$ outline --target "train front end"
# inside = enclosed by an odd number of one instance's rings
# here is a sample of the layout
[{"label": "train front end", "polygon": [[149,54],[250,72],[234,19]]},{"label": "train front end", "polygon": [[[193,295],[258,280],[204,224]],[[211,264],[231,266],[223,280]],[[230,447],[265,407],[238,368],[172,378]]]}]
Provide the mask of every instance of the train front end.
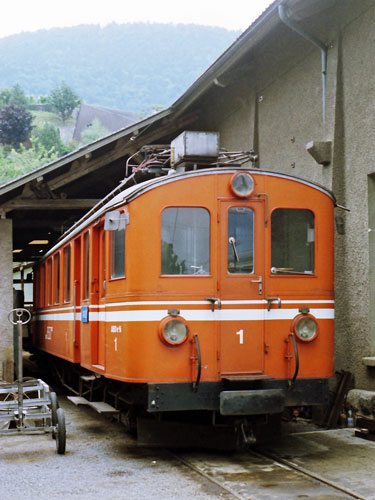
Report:
[{"label": "train front end", "polygon": [[120,279],[126,293],[119,299],[119,279],[107,284],[105,307],[109,318],[118,317],[119,321],[109,322],[106,329],[106,373],[125,382],[144,384],[147,388],[147,410],[151,413],[194,411],[211,411],[222,417],[231,417],[279,414],[286,408],[328,403],[328,380],[333,374],[333,330],[334,308],[333,285],[333,217],[334,201],[330,193],[311,183],[283,175],[239,168],[187,172],[164,179],[133,194],[124,208],[128,218],[125,233],[125,277]]}]

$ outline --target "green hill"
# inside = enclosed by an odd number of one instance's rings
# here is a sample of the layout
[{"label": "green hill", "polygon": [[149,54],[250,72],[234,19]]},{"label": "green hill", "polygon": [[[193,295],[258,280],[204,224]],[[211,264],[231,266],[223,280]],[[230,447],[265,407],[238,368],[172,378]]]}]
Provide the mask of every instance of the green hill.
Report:
[{"label": "green hill", "polygon": [[28,95],[46,95],[64,79],[86,103],[133,111],[149,113],[155,105],[165,107],[171,104],[190,86],[239,35],[238,31],[230,31],[220,28],[195,25],[147,24],[140,23],[119,25],[114,23],[102,28],[96,25],[84,25],[67,28],[59,28],[15,35],[0,39],[0,88],[8,88],[18,83]]}]

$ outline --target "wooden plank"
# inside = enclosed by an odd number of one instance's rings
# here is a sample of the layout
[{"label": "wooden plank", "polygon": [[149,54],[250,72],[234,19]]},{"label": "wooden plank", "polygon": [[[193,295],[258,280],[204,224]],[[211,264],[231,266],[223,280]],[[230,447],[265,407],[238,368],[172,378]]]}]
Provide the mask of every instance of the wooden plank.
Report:
[{"label": "wooden plank", "polygon": [[365,439],[369,441],[375,441],[375,434],[368,431],[368,429],[356,429],[355,432],[355,437],[359,437],[363,439]]},{"label": "wooden plank", "polygon": [[356,421],[356,427],[363,429],[368,429],[370,432],[375,433],[375,419],[370,417],[365,417],[361,415],[358,415]]},{"label": "wooden plank", "polygon": [[1,206],[6,210],[45,210],[43,209],[52,210],[64,210],[87,209],[91,208],[99,202],[99,199],[70,199],[16,199],[6,202]]},{"label": "wooden plank", "polygon": [[89,403],[89,402],[86,398],[79,396],[67,396],[67,399],[77,406],[80,405],[88,405]]},{"label": "wooden plank", "polygon": [[325,421],[328,428],[331,429],[337,426],[339,418],[342,405],[349,390],[352,385],[353,381],[353,376],[351,372],[346,371],[342,371],[335,390],[334,393],[334,397],[328,410]]},{"label": "wooden plank", "polygon": [[80,377],[83,381],[87,381],[86,382],[95,380],[97,377],[94,375],[81,375]]},{"label": "wooden plank", "polygon": [[106,414],[110,414],[119,413],[119,410],[116,409],[110,405],[104,402],[88,402],[88,405],[94,409],[99,413]]}]

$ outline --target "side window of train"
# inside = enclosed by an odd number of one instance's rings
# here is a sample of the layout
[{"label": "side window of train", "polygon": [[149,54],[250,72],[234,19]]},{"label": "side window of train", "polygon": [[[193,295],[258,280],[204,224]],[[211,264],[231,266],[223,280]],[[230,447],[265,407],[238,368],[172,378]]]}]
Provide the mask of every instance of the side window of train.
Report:
[{"label": "side window of train", "polygon": [[315,224],[314,215],[310,210],[302,209],[275,209],[271,216],[271,273],[281,275],[289,275],[314,274],[315,256]]},{"label": "side window of train", "polygon": [[84,234],[83,257],[83,270],[84,274],[83,285],[83,299],[87,299],[89,296],[89,260],[90,250],[89,237],[89,233],[88,231]]},{"label": "side window of train", "polygon": [[125,227],[111,232],[111,278],[125,278]]},{"label": "side window of train", "polygon": [[65,247],[63,252],[64,266],[64,274],[63,295],[63,299],[65,303],[70,302],[70,295],[71,281],[70,277],[71,273],[71,249],[70,245],[66,247]]},{"label": "side window of train", "polygon": [[60,299],[59,295],[60,291],[60,253],[57,253],[54,257],[54,282],[53,280],[54,286],[54,303],[59,305]]},{"label": "side window of train", "polygon": [[49,258],[47,262],[47,278],[46,276],[47,284],[47,304],[50,305],[52,304],[52,258]]},{"label": "side window of train", "polygon": [[210,272],[210,215],[207,209],[199,207],[170,207],[163,210],[161,221],[161,271],[162,275],[208,275]]},{"label": "side window of train", "polygon": [[45,306],[45,288],[46,284],[45,275],[45,265],[44,263],[40,265],[39,272],[39,278],[40,276],[39,285],[39,304],[41,307]]},{"label": "side window of train", "polygon": [[254,213],[252,209],[245,207],[231,207],[228,211],[228,229],[227,268],[229,273],[234,274],[240,273],[243,274],[250,274],[254,272]]}]

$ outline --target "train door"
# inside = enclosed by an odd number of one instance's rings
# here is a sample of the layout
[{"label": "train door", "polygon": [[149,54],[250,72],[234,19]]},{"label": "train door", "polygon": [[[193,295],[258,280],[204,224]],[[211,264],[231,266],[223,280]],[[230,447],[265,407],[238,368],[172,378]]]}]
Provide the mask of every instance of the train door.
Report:
[{"label": "train door", "polygon": [[263,200],[259,199],[252,201],[225,201],[219,202],[219,217],[221,230],[220,241],[221,254],[219,260],[219,284],[222,309],[220,315],[220,370],[222,376],[244,376],[264,373],[264,293],[263,289],[264,271],[264,247],[265,213]]},{"label": "train door", "polygon": [[103,226],[101,225],[93,228],[92,246],[93,256],[92,260],[91,295],[91,303],[90,307],[93,314],[91,315],[92,319],[90,320],[92,364],[96,369],[105,370],[105,271],[106,267],[105,262],[105,234]]},{"label": "train door", "polygon": [[79,319],[80,317],[79,310],[80,312],[81,294],[80,284],[81,274],[81,238],[75,238],[73,246],[73,339],[74,345],[79,354],[80,348],[80,323]]},{"label": "train door", "polygon": [[99,312],[98,316],[99,320],[98,325],[98,365],[105,367],[105,332],[106,328],[105,315],[106,283],[106,233],[104,230],[104,226],[101,226],[99,233],[99,301]]}]

